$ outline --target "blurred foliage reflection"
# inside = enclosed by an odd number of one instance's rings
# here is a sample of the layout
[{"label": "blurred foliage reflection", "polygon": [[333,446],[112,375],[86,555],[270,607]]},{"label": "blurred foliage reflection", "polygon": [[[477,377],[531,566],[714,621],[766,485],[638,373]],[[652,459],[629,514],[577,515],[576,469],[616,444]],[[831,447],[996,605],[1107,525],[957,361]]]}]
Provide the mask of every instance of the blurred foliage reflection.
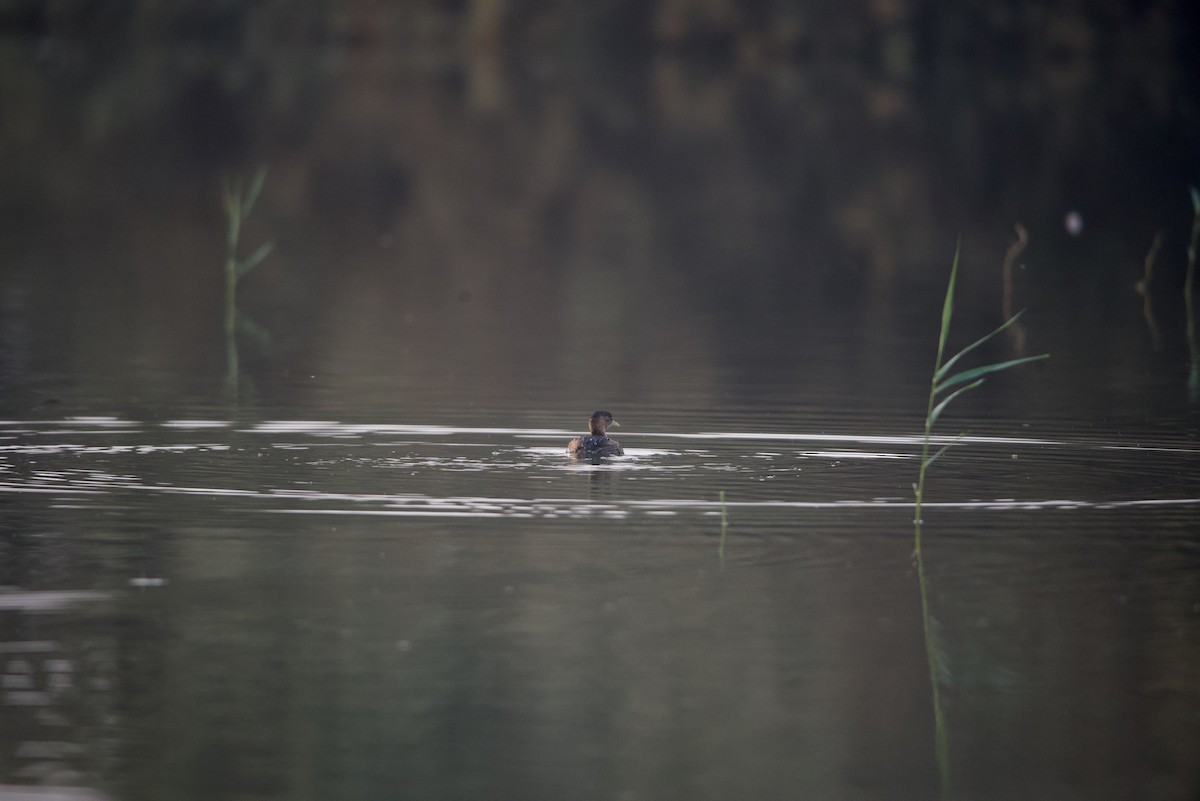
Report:
[{"label": "blurred foliage reflection", "polygon": [[[272,163],[272,179],[252,236],[279,244],[245,301],[271,330],[287,330],[297,371],[313,370],[313,356],[374,373],[421,357],[404,348],[366,366],[360,360],[380,342],[444,342],[423,364],[428,372],[451,360],[482,381],[514,383],[551,370],[565,382],[581,380],[576,364],[598,334],[627,371],[656,373],[682,340],[706,352],[735,338],[776,367],[795,359],[786,342],[827,342],[833,329],[875,333],[893,327],[904,286],[935,287],[957,233],[983,264],[998,266],[1014,222],[1025,224],[1042,288],[1084,297],[1075,327],[1103,327],[1118,291],[1134,317],[1139,306],[1128,286],[1155,230],[1178,249],[1186,234],[1185,186],[1198,169],[1195,56],[1182,52],[1196,13],[1169,2],[1074,5],[963,3],[950,7],[900,0],[864,4],[674,0],[594,5],[479,1],[414,4],[10,2],[0,13],[0,210],[0,268],[23,341],[62,347],[41,368],[96,364],[119,352],[152,367],[205,375],[220,359],[221,284],[205,266],[219,259],[213,203],[221,175]],[[964,307],[993,305],[999,279],[990,273],[965,285]],[[1165,254],[1155,286],[1177,294],[1183,259]],[[1061,222],[1069,211],[1087,221],[1087,240],[1075,243]],[[489,355],[480,343],[506,343]]]}]

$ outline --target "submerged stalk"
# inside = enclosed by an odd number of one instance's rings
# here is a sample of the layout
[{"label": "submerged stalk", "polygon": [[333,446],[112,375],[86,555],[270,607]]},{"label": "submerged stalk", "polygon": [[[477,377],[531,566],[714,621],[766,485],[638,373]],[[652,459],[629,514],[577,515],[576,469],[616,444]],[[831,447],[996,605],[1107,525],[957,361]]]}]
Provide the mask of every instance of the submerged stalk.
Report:
[{"label": "submerged stalk", "polygon": [[942,798],[950,798],[950,769],[947,731],[940,694],[940,684],[938,675],[935,639],[929,607],[927,584],[923,558],[919,547],[921,523],[916,524],[918,546],[915,553],[917,565],[922,614],[925,648],[930,681],[935,728],[935,754],[938,767]]},{"label": "submerged stalk", "polygon": [[725,490],[719,490],[719,497],[721,508],[721,531],[719,543],[719,558],[723,568],[725,556],[725,548],[727,528],[727,520],[725,498]]}]

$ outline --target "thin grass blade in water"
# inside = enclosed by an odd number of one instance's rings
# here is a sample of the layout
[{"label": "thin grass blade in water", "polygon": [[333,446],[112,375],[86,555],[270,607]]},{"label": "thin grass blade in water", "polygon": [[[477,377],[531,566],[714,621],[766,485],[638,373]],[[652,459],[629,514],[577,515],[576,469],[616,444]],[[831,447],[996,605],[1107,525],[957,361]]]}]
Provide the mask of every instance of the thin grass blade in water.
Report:
[{"label": "thin grass blade in water", "polygon": [[242,206],[241,215],[243,220],[249,215],[262,190],[267,172],[267,168],[263,167],[257,171],[246,194]]},{"label": "thin grass blade in water", "polygon": [[240,262],[237,266],[237,277],[241,278],[260,263],[264,258],[272,252],[274,246],[273,242],[266,242],[258,248],[248,257]]},{"label": "thin grass blade in water", "polygon": [[953,299],[954,295],[961,248],[961,236],[956,243],[956,248],[946,294],[944,301],[935,370],[940,369],[953,311]]},{"label": "thin grass blade in water", "polygon": [[967,391],[975,388],[984,383],[984,379],[980,378],[974,382],[954,392],[944,399],[934,407],[930,414],[929,425],[932,426],[940,415],[943,409],[952,401],[960,395]]},{"label": "thin grass blade in water", "polygon": [[965,434],[959,434],[950,442],[946,444],[930,457],[924,461],[927,468],[930,465],[945,453],[952,447],[960,442],[965,436]]},{"label": "thin grass blade in water", "polygon": [[[917,525],[915,550],[920,551],[920,525],[926,474],[930,464],[944,453],[949,444],[930,457],[930,443],[933,426],[951,402],[967,391],[982,385],[984,376],[1030,362],[1048,358],[1049,354],[1025,357],[970,368],[948,376],[949,369],[965,355],[1005,330],[1021,316],[1019,312],[993,331],[957,353],[949,361],[942,363],[953,314],[954,294],[961,251],[961,238],[957,242],[942,313],[942,323],[928,401],[916,494],[914,521]],[[938,402],[936,397],[945,390],[961,384],[966,384]]]},{"label": "thin grass blade in water", "polygon": [[237,332],[242,335],[252,340],[258,345],[261,350],[266,350],[271,345],[271,337],[268,330],[244,314],[239,314],[237,318]]},{"label": "thin grass blade in water", "polygon": [[1042,354],[1023,358],[972,368],[956,374],[938,385],[934,392],[938,393],[952,386],[995,372],[1001,371],[1022,364],[1048,358],[1050,354]]},{"label": "thin grass blade in water", "polygon": [[1012,325],[1024,314],[1024,309],[1014,315],[995,330],[968,346],[961,350],[944,364],[941,367],[935,374],[935,378],[938,382],[945,376],[956,362],[965,355],[996,336],[1001,333]]}]

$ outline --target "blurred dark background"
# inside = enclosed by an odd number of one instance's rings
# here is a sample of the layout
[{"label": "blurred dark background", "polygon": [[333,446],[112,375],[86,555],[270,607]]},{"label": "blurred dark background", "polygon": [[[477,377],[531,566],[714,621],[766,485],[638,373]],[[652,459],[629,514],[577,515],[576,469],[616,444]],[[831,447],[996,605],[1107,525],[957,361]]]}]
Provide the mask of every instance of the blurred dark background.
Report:
[{"label": "blurred dark background", "polygon": [[[220,180],[269,166],[264,199],[245,229],[247,248],[271,239],[277,250],[243,284],[240,305],[274,335],[271,350],[243,349],[265,399],[291,403],[312,395],[293,376],[319,374],[371,397],[368,376],[394,373],[471,392],[576,384],[598,369],[619,397],[646,397],[683,379],[672,371],[701,353],[721,383],[752,383],[754,375],[798,368],[797,344],[862,372],[924,370],[931,354],[879,351],[899,326],[933,327],[956,236],[964,240],[963,309],[981,317],[968,331],[997,323],[1001,260],[1019,221],[1031,232],[1016,290],[1018,303],[1056,321],[1034,346],[1132,366],[1152,356],[1134,286],[1156,231],[1165,235],[1152,286],[1167,360],[1183,361],[1181,288],[1191,211],[1187,186],[1200,180],[1196,7],[1185,2],[988,3],[671,0],[593,4],[500,0],[441,2],[16,2],[0,4],[0,341],[9,402],[29,405],[44,397],[202,399],[222,370],[221,315],[223,232]],[[1072,232],[1063,222],[1073,212],[1084,225]]]}]

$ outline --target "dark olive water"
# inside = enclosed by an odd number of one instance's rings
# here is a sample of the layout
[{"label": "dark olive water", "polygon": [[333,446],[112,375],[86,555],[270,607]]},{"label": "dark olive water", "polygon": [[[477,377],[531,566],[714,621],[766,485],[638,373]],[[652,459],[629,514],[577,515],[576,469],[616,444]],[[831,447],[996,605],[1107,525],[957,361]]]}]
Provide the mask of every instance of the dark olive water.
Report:
[{"label": "dark olive water", "polygon": [[[241,11],[128,4],[93,17],[67,6],[0,9],[0,642],[0,799],[1045,799],[1196,799],[1200,788],[1200,412],[1182,288],[1200,138],[1187,13],[1164,3],[1133,11],[1016,6],[1006,14],[895,4],[714,16],[686,2],[564,14],[537,4],[249,4]],[[942,415],[939,440],[966,434],[929,473],[922,546],[928,621],[914,557],[913,488],[944,287],[958,236],[964,250],[951,348],[967,344],[1025,306],[1021,327],[978,352],[981,362],[1049,352],[1052,359],[993,377]],[[244,180],[267,164],[265,190],[241,231],[240,256],[273,241],[273,252],[237,285],[238,334],[226,338],[224,177]],[[627,456],[596,465],[568,461],[564,445],[597,407],[614,411]],[[1029,247],[1003,267],[1016,222],[1028,230]],[[936,751],[934,685],[942,707],[945,764]],[[1146,283],[1146,253],[1160,230],[1163,242]]]},{"label": "dark olive water", "polygon": [[[407,797],[927,797],[937,789],[932,708],[910,522],[918,440],[913,435],[806,432],[798,419],[780,431],[639,431],[627,416],[626,458],[597,466],[568,461],[562,450],[567,429],[475,428],[430,424],[84,418],[6,423],[0,427],[5,537],[3,742],[8,783],[99,787],[114,796]],[[924,544],[939,682],[944,699],[955,788],[965,797],[1182,797],[1193,785],[1200,704],[1200,586],[1196,583],[1199,450],[1180,442],[1149,444],[1115,435],[1087,440],[990,436],[966,439],[933,473]]]}]

